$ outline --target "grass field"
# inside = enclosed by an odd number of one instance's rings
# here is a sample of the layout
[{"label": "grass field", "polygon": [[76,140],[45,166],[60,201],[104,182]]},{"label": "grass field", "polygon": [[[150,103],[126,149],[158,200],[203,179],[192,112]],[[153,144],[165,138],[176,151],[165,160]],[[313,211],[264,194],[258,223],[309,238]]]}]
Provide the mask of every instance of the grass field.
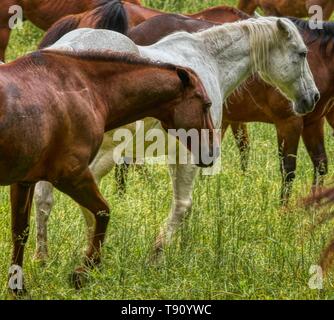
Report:
[{"label": "grass field", "polygon": [[[41,266],[32,259],[35,246],[35,223],[33,214],[30,240],[27,246],[24,267],[27,285],[32,299],[330,299],[334,298],[333,278],[329,277],[324,284],[324,290],[311,290],[308,286],[310,266],[316,264],[322,249],[332,234],[333,223],[328,223],[312,233],[308,230],[314,218],[313,214],[300,208],[297,200],[309,192],[313,171],[310,160],[302,143],[299,152],[297,177],[289,210],[280,209],[278,198],[280,183],[279,164],[277,155],[276,134],[273,126],[262,124],[250,124],[250,131],[252,143],[251,159],[248,173],[244,176],[240,170],[238,150],[229,131],[223,145],[223,171],[219,176],[198,178],[194,195],[194,204],[191,215],[164,254],[162,263],[155,267],[147,263],[148,253],[161,224],[168,214],[171,200],[171,187],[167,168],[147,166],[146,176],[131,170],[127,195],[123,198],[116,197],[113,173],[104,179],[100,188],[112,207],[112,215],[103,256],[103,268],[91,272],[88,286],[77,293],[68,283],[68,275],[81,260],[85,239],[84,221],[78,208],[71,200],[59,193],[56,194],[56,207],[50,219],[49,229],[50,259],[46,266]],[[7,274],[10,263],[11,244],[8,188],[1,188],[0,193],[0,298],[7,298]],[[7,58],[13,59],[35,48],[43,33],[26,22],[24,29],[13,34]],[[235,1],[146,0],[145,4],[170,11],[193,11],[216,4],[234,4]],[[326,133],[328,153],[331,160],[334,148],[334,140],[328,127]],[[329,177],[334,169],[331,161]]]}]

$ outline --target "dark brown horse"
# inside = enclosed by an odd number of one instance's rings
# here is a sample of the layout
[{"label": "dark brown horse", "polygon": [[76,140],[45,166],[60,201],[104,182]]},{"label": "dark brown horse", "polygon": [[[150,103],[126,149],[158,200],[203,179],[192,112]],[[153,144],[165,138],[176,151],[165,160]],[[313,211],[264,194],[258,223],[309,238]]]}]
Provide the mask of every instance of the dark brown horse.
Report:
[{"label": "dark brown horse", "polygon": [[[114,0],[1,0],[0,11],[0,60],[4,60],[6,47],[7,47],[11,30],[8,23],[11,16],[9,12],[9,8],[14,5],[18,5],[22,7],[24,16],[25,19],[29,20],[38,27],[45,31],[61,18],[70,14],[76,14],[91,10]],[[139,5],[141,1],[137,0],[126,0]]]},{"label": "dark brown horse", "polygon": [[[145,117],[154,117],[160,120],[165,128],[208,129],[214,139],[215,135],[209,109],[210,101],[197,75],[189,69],[161,63],[157,64],[131,55],[117,54],[107,51],[102,54],[88,53],[73,54],[47,50],[33,53],[14,62],[0,66],[0,131],[0,185],[11,185],[12,228],[13,244],[12,264],[22,267],[24,250],[29,231],[29,219],[35,183],[42,180],[49,181],[56,187],[92,212],[96,221],[94,235],[90,240],[83,267],[77,268],[73,279],[79,288],[85,269],[94,266],[100,262],[100,251],[104,240],[109,217],[109,208],[99,191],[88,167],[99,149],[105,132]],[[212,141],[205,146],[210,153],[213,149]],[[141,81],[134,81],[140,77]]]},{"label": "dark brown horse", "polygon": [[266,15],[277,16],[292,16],[301,18],[311,16],[315,13],[309,11],[312,6],[317,5],[322,7],[323,11],[323,19],[328,20],[331,16],[334,10],[334,0],[240,0],[238,6],[239,9],[251,15],[254,14],[255,10],[259,7],[264,11]]},{"label": "dark brown horse", "polygon": [[[240,122],[258,122],[273,123],[277,129],[279,152],[281,159],[282,184],[281,201],[286,204],[290,194],[292,182],[295,176],[297,153],[300,137],[302,136],[306,147],[314,165],[314,188],[321,182],[322,178],[327,172],[327,158],[324,140],[324,117],[327,113],[329,104],[334,94],[334,54],[331,49],[334,45],[333,41],[334,35],[334,23],[324,23],[324,30],[310,30],[307,22],[296,19],[292,21],[299,27],[310,50],[308,60],[321,94],[321,98],[314,112],[303,117],[299,117],[292,113],[288,101],[279,94],[275,89],[256,79],[247,85],[247,91],[243,90],[237,95],[229,99],[229,107],[224,109],[224,121],[223,125],[224,131],[231,124],[243,158],[243,168],[246,169],[247,155],[249,148],[249,141],[245,125]],[[128,35],[139,44],[146,45],[152,44],[168,34],[175,32],[176,28],[191,32],[208,27],[208,21],[201,24],[197,21],[191,21],[184,17],[175,15],[159,16],[151,19],[133,29]],[[235,20],[243,18],[243,15],[235,14]],[[162,33],[157,32],[159,26]]]}]

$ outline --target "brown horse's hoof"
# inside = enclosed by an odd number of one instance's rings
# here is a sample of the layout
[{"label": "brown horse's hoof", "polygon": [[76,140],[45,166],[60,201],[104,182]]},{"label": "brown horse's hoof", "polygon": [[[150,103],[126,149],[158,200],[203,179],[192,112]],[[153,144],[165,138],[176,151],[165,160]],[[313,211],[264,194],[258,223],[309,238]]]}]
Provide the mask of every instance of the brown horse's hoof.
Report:
[{"label": "brown horse's hoof", "polygon": [[39,252],[36,252],[33,257],[33,260],[39,265],[44,267],[47,263],[49,256],[48,258],[48,254],[43,253]]},{"label": "brown horse's hoof", "polygon": [[85,286],[88,281],[88,273],[86,268],[84,267],[78,267],[73,273],[70,280],[71,284],[75,287],[76,290],[80,290],[81,289]]},{"label": "brown horse's hoof", "polygon": [[152,265],[158,265],[161,260],[161,256],[162,256],[161,252],[153,251],[152,252],[149,257],[148,263]]}]

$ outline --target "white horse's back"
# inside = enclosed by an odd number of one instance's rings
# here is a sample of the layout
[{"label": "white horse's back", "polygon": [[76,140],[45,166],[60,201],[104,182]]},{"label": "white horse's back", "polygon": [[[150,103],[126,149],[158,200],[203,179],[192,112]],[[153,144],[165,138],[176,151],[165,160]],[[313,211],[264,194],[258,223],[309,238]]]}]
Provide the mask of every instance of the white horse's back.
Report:
[{"label": "white horse's back", "polygon": [[65,35],[55,43],[47,49],[53,49],[69,51],[97,50],[112,50],[120,52],[131,52],[139,55],[139,51],[137,47],[134,42],[124,35],[120,33],[108,30],[99,29],[82,28],[70,32]]}]

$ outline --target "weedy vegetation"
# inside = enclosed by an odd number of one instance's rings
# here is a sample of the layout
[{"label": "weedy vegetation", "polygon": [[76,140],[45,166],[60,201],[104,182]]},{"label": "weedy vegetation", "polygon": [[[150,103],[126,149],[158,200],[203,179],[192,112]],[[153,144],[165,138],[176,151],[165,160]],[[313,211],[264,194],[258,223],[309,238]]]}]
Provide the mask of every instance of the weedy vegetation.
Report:
[{"label": "weedy vegetation", "polygon": [[[85,243],[85,223],[77,205],[66,196],[56,192],[56,204],[49,222],[49,237],[50,255],[48,263],[43,266],[33,260],[36,232],[33,212],[31,219],[31,230],[25,257],[25,278],[31,298],[36,299],[334,299],[333,278],[330,274],[324,282],[324,290],[311,290],[308,285],[310,277],[309,268],[318,263],[319,255],[330,237],[334,228],[333,222],[328,222],[315,230],[311,231],[317,212],[303,209],[299,200],[310,192],[313,170],[311,162],[302,143],[300,143],[297,176],[290,205],[284,209],[279,206],[280,178],[276,133],[273,125],[253,123],[249,125],[252,147],[248,171],[244,175],[240,168],[239,153],[231,133],[227,132],[222,151],[222,173],[212,177],[198,177],[193,199],[194,203],[191,213],[172,243],[165,252],[159,265],[151,265],[148,261],[150,250],[160,226],[168,214],[172,197],[172,192],[167,166],[145,166],[145,170],[131,169],[129,177],[127,193],[124,197],[117,196],[113,171],[102,181],[101,190],[110,204],[112,214],[103,255],[102,268],[90,272],[88,285],[80,291],[73,289],[67,280],[75,265],[80,261]],[[10,223],[9,188],[0,188],[0,299],[7,299],[7,275],[10,264],[11,244]],[[13,32],[6,59],[12,60],[35,49],[43,33],[28,22],[24,22],[24,28]],[[145,0],[145,5],[173,12],[194,12],[210,6],[223,4],[234,5],[237,1],[207,0]],[[331,129],[326,127],[327,148],[330,160],[333,156],[334,142]],[[331,161],[327,182],[331,179],[334,169]]]}]

